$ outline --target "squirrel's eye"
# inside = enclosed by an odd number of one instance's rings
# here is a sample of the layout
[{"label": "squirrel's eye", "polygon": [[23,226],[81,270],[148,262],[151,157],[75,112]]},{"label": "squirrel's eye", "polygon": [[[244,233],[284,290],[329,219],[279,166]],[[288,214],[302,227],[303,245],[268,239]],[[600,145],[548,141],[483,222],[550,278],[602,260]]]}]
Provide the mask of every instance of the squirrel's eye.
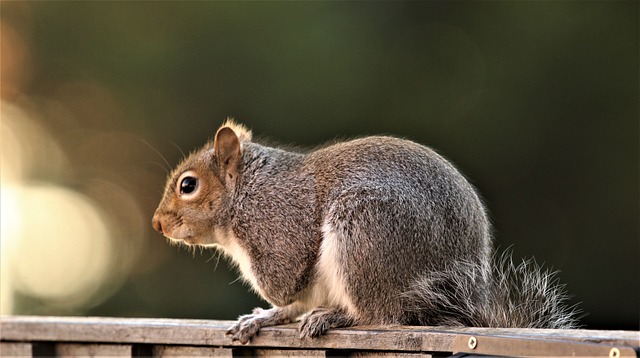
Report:
[{"label": "squirrel's eye", "polygon": [[197,189],[198,185],[198,179],[194,177],[188,176],[184,178],[183,178],[180,184],[180,194],[188,194],[192,193]]},{"label": "squirrel's eye", "polygon": [[190,200],[196,197],[196,196],[200,190],[200,186],[199,177],[198,173],[193,170],[189,170],[182,173],[178,179],[175,190],[177,195],[184,200]]}]

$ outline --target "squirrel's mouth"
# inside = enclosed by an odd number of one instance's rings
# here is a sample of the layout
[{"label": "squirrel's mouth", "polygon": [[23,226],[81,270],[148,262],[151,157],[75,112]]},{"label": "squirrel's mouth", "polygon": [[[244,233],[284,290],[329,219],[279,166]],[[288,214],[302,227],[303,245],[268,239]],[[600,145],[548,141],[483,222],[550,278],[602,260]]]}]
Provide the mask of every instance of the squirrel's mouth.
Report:
[{"label": "squirrel's mouth", "polygon": [[153,219],[153,228],[168,239],[170,243],[178,243],[178,242],[191,245],[193,244],[197,244],[197,238],[194,234],[193,230],[179,221],[176,217],[164,215],[164,216],[156,214]]},{"label": "squirrel's mouth", "polygon": [[204,233],[200,230],[197,229],[198,225],[186,225],[173,220],[165,218],[154,218],[154,228],[166,238],[169,244],[174,245],[199,246],[214,246],[218,244],[213,233],[211,234]]}]

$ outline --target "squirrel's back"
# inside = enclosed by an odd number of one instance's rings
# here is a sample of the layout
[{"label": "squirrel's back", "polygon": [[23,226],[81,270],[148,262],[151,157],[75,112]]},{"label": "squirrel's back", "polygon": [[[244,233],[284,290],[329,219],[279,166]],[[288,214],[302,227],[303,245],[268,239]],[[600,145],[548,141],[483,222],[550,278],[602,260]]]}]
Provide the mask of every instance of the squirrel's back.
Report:
[{"label": "squirrel's back", "polygon": [[[412,214],[400,220],[416,219],[409,225],[421,229],[413,239],[424,245],[475,245],[470,250],[484,258],[489,256],[491,243],[490,224],[483,205],[474,188],[458,170],[448,161],[431,149],[411,141],[394,137],[372,136],[336,144],[309,154],[305,162],[312,163],[319,203],[327,216],[341,204],[365,207],[365,203],[385,204],[374,208],[390,217],[401,213]],[[380,222],[375,225],[397,225],[401,222]],[[430,247],[434,252],[437,247]]]}]

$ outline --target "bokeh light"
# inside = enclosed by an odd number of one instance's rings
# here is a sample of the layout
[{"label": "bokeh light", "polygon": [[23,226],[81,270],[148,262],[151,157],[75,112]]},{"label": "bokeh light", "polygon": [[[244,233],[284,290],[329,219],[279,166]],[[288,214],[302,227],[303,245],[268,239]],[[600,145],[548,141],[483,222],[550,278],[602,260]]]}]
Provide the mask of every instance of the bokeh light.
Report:
[{"label": "bokeh light", "polygon": [[9,260],[13,276],[11,281],[20,292],[53,301],[57,304],[74,306],[85,303],[102,284],[109,272],[111,253],[108,229],[97,207],[86,197],[74,191],[54,186],[25,186],[15,190],[11,195],[20,196],[19,205],[8,208],[17,219],[20,226],[13,240],[18,240],[13,257],[22,259]]},{"label": "bokeh light", "polygon": [[[1,128],[2,218],[2,314],[14,313],[16,293],[36,297],[58,307],[79,307],[95,305],[113,285],[107,284],[124,275],[131,265],[125,260],[118,260],[115,234],[123,235],[133,228],[133,235],[140,235],[140,214],[135,206],[122,200],[122,195],[112,187],[106,186],[109,193],[103,193],[102,198],[107,199],[110,194],[121,208],[120,214],[129,215],[136,222],[125,225],[125,230],[109,230],[115,223],[96,200],[76,190],[49,182],[29,178],[38,170],[39,163],[45,162],[56,168],[60,175],[74,171],[59,145],[49,133],[20,109],[7,103],[3,103]],[[136,255],[135,246],[127,245],[127,256]]]}]

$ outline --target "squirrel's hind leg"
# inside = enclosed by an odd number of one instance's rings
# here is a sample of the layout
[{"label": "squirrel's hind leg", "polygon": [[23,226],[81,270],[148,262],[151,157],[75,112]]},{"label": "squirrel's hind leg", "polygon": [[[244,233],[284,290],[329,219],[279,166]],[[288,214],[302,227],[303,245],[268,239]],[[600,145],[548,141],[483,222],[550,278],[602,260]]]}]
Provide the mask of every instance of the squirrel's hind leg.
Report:
[{"label": "squirrel's hind leg", "polygon": [[305,337],[315,338],[326,333],[327,329],[334,328],[346,327],[354,325],[355,319],[347,313],[340,309],[334,308],[317,308],[304,316],[300,325],[300,338],[307,338]]}]

